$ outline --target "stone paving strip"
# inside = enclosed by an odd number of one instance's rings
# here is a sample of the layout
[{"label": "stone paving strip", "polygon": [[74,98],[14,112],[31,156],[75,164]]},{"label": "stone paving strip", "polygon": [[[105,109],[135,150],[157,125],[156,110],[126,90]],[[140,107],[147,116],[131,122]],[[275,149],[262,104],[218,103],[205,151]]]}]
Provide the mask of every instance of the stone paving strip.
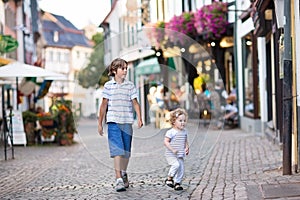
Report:
[{"label": "stone paving strip", "polygon": [[[190,123],[188,127],[189,131],[190,153],[185,162],[186,171],[183,183],[184,190],[179,192],[166,186],[164,182],[169,168],[166,163],[164,156],[163,138],[165,131],[148,126],[135,131],[132,156],[128,170],[130,186],[126,192],[118,193],[114,191],[114,176],[113,163],[108,153],[107,138],[98,136],[96,123],[92,121],[84,121],[79,128],[79,133],[75,138],[77,143],[69,147],[51,146],[16,147],[16,160],[0,161],[0,174],[1,182],[0,199],[106,199],[136,199],[140,200],[159,199],[204,199],[225,199],[246,200],[249,196],[249,191],[257,191],[266,184],[290,183],[299,181],[300,177],[296,175],[286,176],[281,176],[282,156],[279,147],[262,138],[243,132],[238,129],[219,131],[209,131],[196,123]],[[262,192],[261,196],[268,193]]]}]

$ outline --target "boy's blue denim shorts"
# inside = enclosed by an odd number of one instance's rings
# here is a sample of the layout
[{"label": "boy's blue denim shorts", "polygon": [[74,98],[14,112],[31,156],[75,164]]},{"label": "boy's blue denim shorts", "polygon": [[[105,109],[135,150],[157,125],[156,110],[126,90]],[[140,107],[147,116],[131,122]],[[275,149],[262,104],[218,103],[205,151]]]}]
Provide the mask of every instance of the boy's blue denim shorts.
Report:
[{"label": "boy's blue denim shorts", "polygon": [[106,125],[108,125],[108,140],[110,152],[110,155],[112,158],[116,156],[121,156],[125,158],[129,158],[131,154],[131,147],[133,130],[132,128],[132,124],[119,124],[110,122]]}]

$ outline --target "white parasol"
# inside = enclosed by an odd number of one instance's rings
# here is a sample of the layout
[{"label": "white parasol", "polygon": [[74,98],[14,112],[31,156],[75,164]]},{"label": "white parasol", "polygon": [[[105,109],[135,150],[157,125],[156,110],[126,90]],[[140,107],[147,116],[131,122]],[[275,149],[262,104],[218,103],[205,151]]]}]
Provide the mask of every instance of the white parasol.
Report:
[{"label": "white parasol", "polygon": [[59,76],[64,77],[64,75],[39,67],[33,66],[34,65],[25,64],[17,61],[8,64],[4,66],[0,67],[0,77],[4,78],[7,77],[61,77]]},{"label": "white parasol", "polygon": [[[16,82],[17,90],[19,90],[18,85],[18,78],[23,77],[21,78],[28,77],[45,77],[43,78],[50,77],[57,77],[65,78],[65,75],[58,73],[39,67],[32,65],[26,64],[18,61],[14,61],[10,63],[0,67],[0,78],[16,78]],[[17,105],[17,110],[18,108],[18,103]],[[29,85],[25,86],[28,87],[28,86]],[[4,97],[1,98],[4,99]]]}]

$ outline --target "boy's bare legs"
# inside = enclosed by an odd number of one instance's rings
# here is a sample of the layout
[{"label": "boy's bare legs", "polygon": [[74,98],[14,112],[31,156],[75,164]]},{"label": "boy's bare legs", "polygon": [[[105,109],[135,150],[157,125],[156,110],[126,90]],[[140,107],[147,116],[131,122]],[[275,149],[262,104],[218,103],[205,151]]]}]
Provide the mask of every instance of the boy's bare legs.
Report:
[{"label": "boy's bare legs", "polygon": [[121,171],[122,171],[126,172],[129,161],[129,158],[127,158],[121,157]]},{"label": "boy's bare legs", "polygon": [[[124,168],[123,169],[124,163],[124,159],[120,156],[115,156],[114,159],[114,164],[116,180],[116,184],[115,188],[117,192],[126,191],[126,186],[124,182],[124,179],[122,177],[122,171]],[[126,162],[125,163],[126,165]]]},{"label": "boy's bare legs", "polygon": [[121,156],[115,156],[114,159],[114,166],[115,170],[116,178],[122,178],[122,174],[121,171],[125,171],[124,172],[128,169],[127,168],[129,162],[129,158],[124,158]]},{"label": "boy's bare legs", "polygon": [[121,175],[121,156],[115,156],[114,159],[114,164],[116,179],[123,177]]}]

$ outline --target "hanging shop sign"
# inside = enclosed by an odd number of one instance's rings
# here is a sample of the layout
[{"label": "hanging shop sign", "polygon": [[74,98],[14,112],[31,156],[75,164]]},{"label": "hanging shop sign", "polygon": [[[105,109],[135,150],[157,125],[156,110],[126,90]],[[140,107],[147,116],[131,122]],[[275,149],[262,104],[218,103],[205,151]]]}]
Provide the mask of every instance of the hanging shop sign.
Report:
[{"label": "hanging shop sign", "polygon": [[18,45],[18,41],[11,36],[9,35],[1,35],[0,33],[0,53],[6,53],[11,52],[17,49]]}]

